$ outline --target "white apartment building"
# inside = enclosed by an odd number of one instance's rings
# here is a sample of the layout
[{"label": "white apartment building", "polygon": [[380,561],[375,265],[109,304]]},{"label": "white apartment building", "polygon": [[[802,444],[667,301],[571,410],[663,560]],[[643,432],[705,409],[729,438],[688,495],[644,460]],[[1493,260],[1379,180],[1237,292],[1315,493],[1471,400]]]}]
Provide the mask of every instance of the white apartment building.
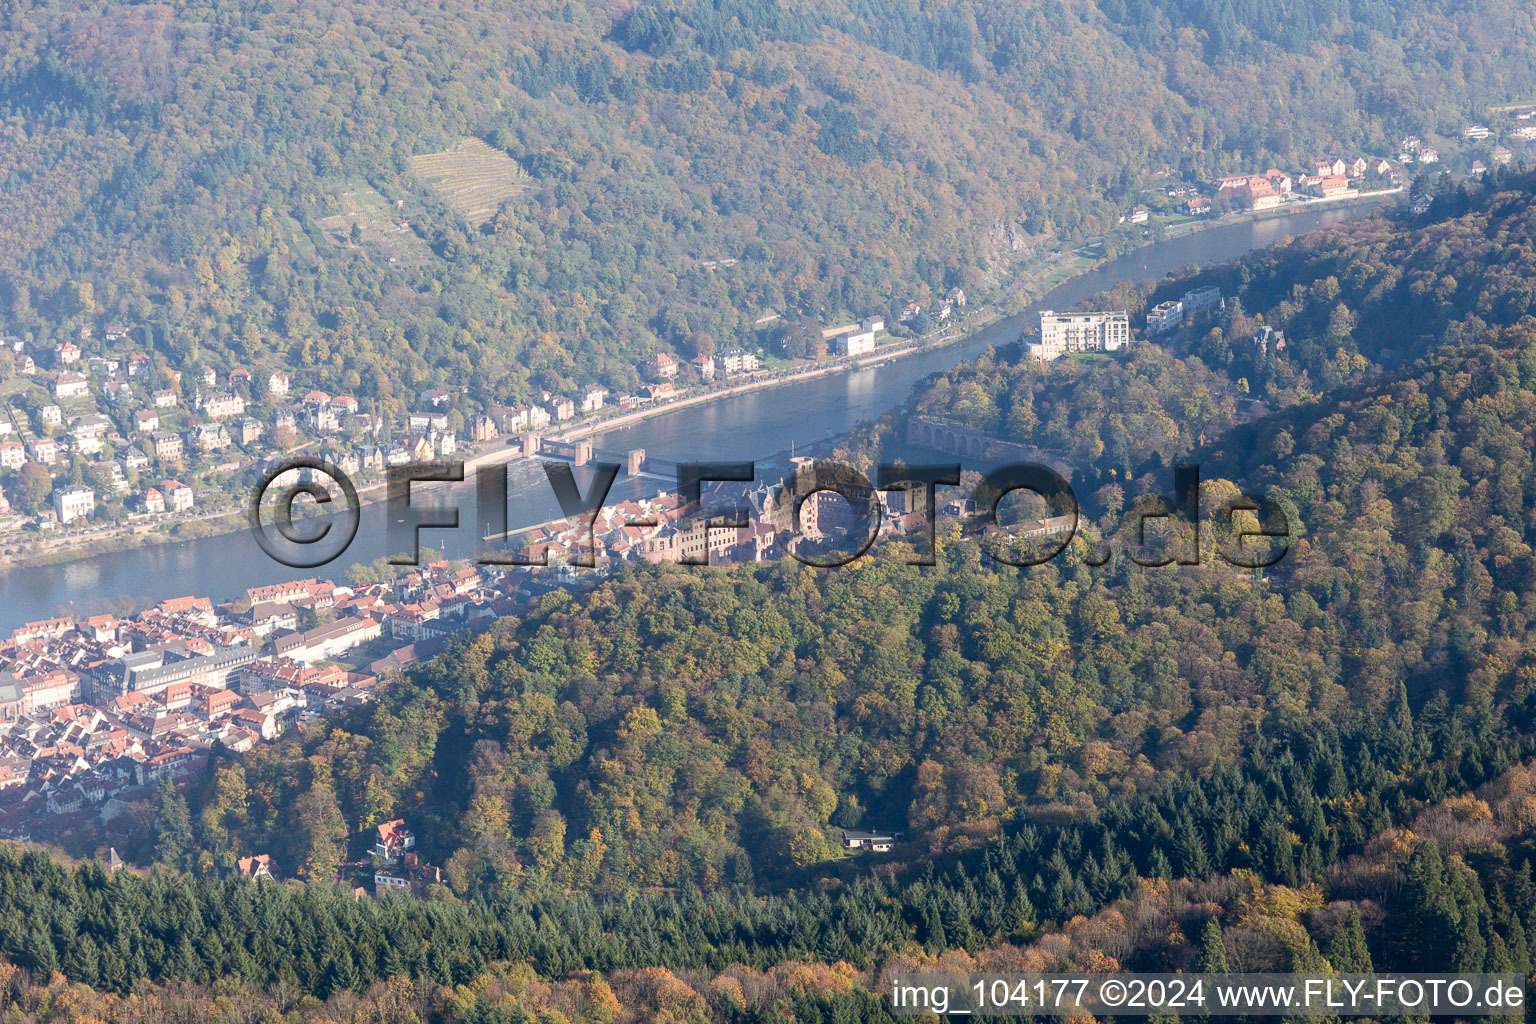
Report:
[{"label": "white apartment building", "polygon": [[1192,290],[1184,294],[1180,300],[1186,316],[1193,317],[1221,306],[1222,300],[1222,292],[1218,286],[1208,286],[1203,288]]},{"label": "white apartment building", "polygon": [[1164,333],[1175,329],[1181,325],[1184,317],[1184,306],[1178,299],[1161,303],[1148,312],[1147,319],[1147,334],[1153,334]]},{"label": "white apartment building", "polygon": [[61,524],[66,524],[76,519],[92,514],[95,509],[95,497],[92,488],[85,486],[74,486],[55,490],[53,494],[53,507],[58,520]]},{"label": "white apartment building", "polygon": [[839,356],[857,356],[871,353],[875,348],[875,332],[861,327],[832,338],[830,346],[832,354]]},{"label": "white apartment building", "polygon": [[729,374],[752,371],[758,369],[758,361],[755,355],[740,348],[729,348],[716,355],[717,367]]},{"label": "white apartment building", "polygon": [[1053,360],[1066,353],[1096,351],[1116,351],[1130,343],[1131,337],[1128,314],[1124,311],[1101,311],[1058,314],[1049,309],[1040,313],[1040,339],[1028,344],[1029,356],[1045,360]]}]

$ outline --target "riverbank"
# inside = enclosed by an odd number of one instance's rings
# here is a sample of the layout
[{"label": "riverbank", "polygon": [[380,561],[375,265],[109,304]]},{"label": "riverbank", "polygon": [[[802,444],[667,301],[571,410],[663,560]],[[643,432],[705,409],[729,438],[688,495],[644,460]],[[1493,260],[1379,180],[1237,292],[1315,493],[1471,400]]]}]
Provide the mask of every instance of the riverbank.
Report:
[{"label": "riverbank", "polygon": [[[867,355],[829,360],[801,370],[759,373],[740,383],[690,394],[678,399],[587,421],[542,436],[545,441],[568,443],[626,429],[644,421],[724,399],[866,368],[962,342],[1002,319],[1005,313],[984,307],[962,320],[963,332],[946,327],[922,339],[901,339]],[[41,539],[9,558],[0,575],[24,569],[56,565],[129,549],[136,542],[169,543],[231,534],[249,527],[246,507],[233,507],[203,512],[168,525],[172,532],[194,522],[201,528],[191,535],[165,532],[167,524],[126,524],[93,530],[81,534]],[[521,444],[505,444],[491,450],[475,453],[463,462],[468,473],[483,466],[507,463],[523,457]],[[385,500],[387,481],[379,480],[356,488],[363,505]]]},{"label": "riverbank", "polygon": [[[803,370],[782,372],[719,389],[702,392],[661,404],[647,407],[604,419],[586,421],[571,429],[545,436],[548,441],[565,442],[596,437],[632,426],[647,419],[738,395],[761,391],[827,376],[861,369],[954,344],[972,337],[1004,317],[1004,313],[984,307],[963,320],[964,332],[935,332],[931,341],[921,339],[880,349],[867,355],[824,362]],[[503,451],[516,451],[515,446],[496,452],[483,454],[470,461],[469,466],[494,463]]]},{"label": "riverbank", "polygon": [[[1314,197],[1299,199],[1271,209],[1259,211],[1236,211],[1217,217],[1194,217],[1164,226],[1158,235],[1125,252],[1113,254],[1091,252],[1106,245],[1108,235],[1102,235],[1086,241],[1070,250],[1057,252],[1015,272],[1013,288],[1023,283],[1027,290],[1022,298],[1025,304],[1071,279],[1089,272],[1114,259],[1129,256],[1140,250],[1209,230],[1246,223],[1263,223],[1293,218],[1339,206],[1355,204],[1375,204],[1406,191],[1402,185],[1393,188],[1330,198]],[[1061,274],[1062,264],[1066,264],[1068,270]]]},{"label": "riverbank", "polygon": [[[878,368],[891,364],[907,367],[893,376],[921,375],[942,367],[937,356],[949,349],[1015,340],[997,332],[998,325],[1013,319],[1027,302],[1015,291],[1005,309],[1001,304],[975,309],[962,323],[918,339],[896,339],[868,355],[825,362],[803,368],[767,371],[752,379],[691,394],[675,401],[577,423],[548,435],[551,440],[566,441],[595,437],[622,430],[637,430],[654,438],[651,444],[636,436],[632,445],[669,458],[698,431],[756,430],[755,423],[730,423],[741,403],[760,398],[752,415],[759,421],[777,407],[795,405],[795,401],[768,398],[776,388],[827,391],[828,382],[841,377],[863,380],[860,371],[875,371],[874,382],[894,375]],[[1257,228],[1324,212],[1309,204],[1301,209],[1257,214],[1247,213],[1209,221],[1169,238],[1153,240],[1129,253],[1078,264],[1065,278],[1043,283],[1040,271],[1070,256],[1078,258],[1091,243],[1031,263],[1015,272],[1019,290],[1036,299],[1075,280],[1095,294],[1116,282],[1092,280],[1096,275],[1139,280],[1176,270],[1179,266],[1224,260],[1278,240],[1280,233]],[[192,536],[139,532],[134,523],[84,536],[90,547],[70,549],[81,537],[58,538],[59,543],[33,549],[6,569],[78,565],[82,571],[69,574],[72,579],[89,579],[91,563],[131,560],[133,553],[207,547],[206,539],[234,534],[247,529],[244,506],[199,513]],[[845,423],[846,398],[835,398],[842,406],[807,410],[801,421],[818,424],[817,438]],[[520,447],[502,445],[467,455],[468,467],[514,462],[522,456]],[[26,592],[25,574],[0,570],[0,594]],[[358,489],[366,504],[378,505],[384,483],[374,481]],[[1092,296],[1076,294],[1052,298],[1063,308]],[[1314,216],[1297,233],[1302,233],[1331,222]],[[884,403],[899,404],[910,385],[904,385]],[[41,587],[59,592],[91,589],[73,585]],[[879,384],[848,384],[865,392]],[[1245,224],[1258,225],[1235,236],[1231,233]],[[1200,236],[1228,240],[1198,244]],[[169,556],[153,560],[160,564],[177,560]],[[789,448],[787,441],[763,450]]]}]

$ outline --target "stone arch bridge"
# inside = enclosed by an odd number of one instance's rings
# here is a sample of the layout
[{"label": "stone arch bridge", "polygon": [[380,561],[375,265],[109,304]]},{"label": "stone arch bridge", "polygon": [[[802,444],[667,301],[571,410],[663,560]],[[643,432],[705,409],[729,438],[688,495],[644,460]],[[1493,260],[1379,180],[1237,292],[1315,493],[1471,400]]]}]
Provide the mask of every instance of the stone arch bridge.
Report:
[{"label": "stone arch bridge", "polygon": [[923,416],[913,415],[906,420],[906,438],[908,443],[919,445],[970,460],[1006,462],[1035,462],[1051,465],[1059,471],[1062,467],[1040,450],[1035,447],[993,437],[982,432]]}]

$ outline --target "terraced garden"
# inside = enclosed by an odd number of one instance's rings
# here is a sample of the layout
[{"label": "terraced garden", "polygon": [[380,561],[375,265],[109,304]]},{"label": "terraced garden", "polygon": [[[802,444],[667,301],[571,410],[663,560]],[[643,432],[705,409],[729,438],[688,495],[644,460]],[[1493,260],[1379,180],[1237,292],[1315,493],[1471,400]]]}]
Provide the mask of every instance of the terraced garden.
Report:
[{"label": "terraced garden", "polygon": [[531,178],[514,160],[479,139],[468,138],[449,150],[412,157],[410,163],[416,174],[435,188],[457,210],[478,227],[490,220],[502,204],[530,187]]}]

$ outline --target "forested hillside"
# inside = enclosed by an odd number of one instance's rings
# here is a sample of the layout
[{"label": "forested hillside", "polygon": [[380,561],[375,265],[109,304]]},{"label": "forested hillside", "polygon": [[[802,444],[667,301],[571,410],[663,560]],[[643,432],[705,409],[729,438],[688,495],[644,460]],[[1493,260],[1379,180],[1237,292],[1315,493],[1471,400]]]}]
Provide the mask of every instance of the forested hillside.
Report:
[{"label": "forested hillside", "polygon": [[[1282,871],[1279,883],[1242,868],[1194,880],[1152,877],[1113,899],[1114,887],[1078,896],[1086,910],[1058,927],[1028,923],[1032,907],[1003,881],[1039,851],[1037,833],[997,847],[974,871],[956,870],[958,885],[920,883],[899,893],[925,941],[906,940],[875,963],[818,962],[884,911],[890,895],[882,886],[857,886],[855,898],[816,903],[772,901],[761,915],[740,901],[682,899],[600,909],[589,902],[498,905],[499,919],[434,902],[372,901],[239,880],[178,886],[164,874],[110,876],[94,863],[68,870],[40,855],[0,852],[6,918],[0,941],[12,963],[0,964],[0,1007],[22,1021],[384,1022],[629,1021],[863,1021],[892,1019],[880,993],[885,972],[907,970],[974,972],[1142,970],[1368,972],[1374,968],[1530,972],[1529,932],[1536,924],[1530,830],[1536,798],[1536,771],[1527,761],[1468,794],[1443,799],[1318,873]],[[644,942],[615,948],[598,926],[640,931]],[[1048,865],[1059,881],[1072,875],[1060,850]],[[1282,771],[1299,785],[1313,785],[1291,760]],[[802,956],[755,967],[777,948]],[[1182,792],[1204,811],[1205,788]],[[728,941],[745,933],[775,945]],[[1089,852],[1086,865],[1097,875],[1102,864]],[[634,960],[673,966],[624,967]]]},{"label": "forested hillside", "polygon": [[[1380,718],[1407,723],[1418,714],[1445,738],[1369,756],[1431,774],[1473,734],[1498,749],[1519,739],[1530,690],[1532,445],[1536,445],[1536,334],[1529,325],[1495,330],[1475,345],[1443,352],[1362,394],[1341,397],[1307,429],[1266,423],[1270,447],[1237,446],[1251,457],[1206,465],[1207,499],[1237,487],[1267,489],[1292,507],[1301,539],[1278,570],[1257,579],[1221,567],[1145,572],[1122,560],[1096,571],[1070,556],[1035,572],[1006,571],[957,538],[945,543],[935,569],[906,566],[893,550],[833,573],[790,564],[726,573],[654,569],[615,580],[576,602],[555,598],[429,670],[376,711],[340,730],[250,755],[211,786],[203,812],[214,851],[274,847],[287,863],[333,865],[342,851],[319,823],[337,818],[365,826],[387,814],[435,815],[451,884],[469,893],[486,884],[587,889],[691,881],[707,887],[780,877],[828,860],[827,826],[907,822],[921,851],[966,850],[1033,814],[1084,822],[1121,802],[1137,809],[1170,780],[1252,752],[1258,738],[1328,720],[1372,735]],[[1350,803],[1360,837],[1380,829],[1361,803]],[[1365,780],[1354,768],[1339,775],[1346,792]]]},{"label": "forested hillside", "polygon": [[[396,975],[485,990],[508,960],[575,985],[665,966],[713,993],[695,1008],[731,1019],[733,998],[709,987],[718,973],[820,963],[809,1004],[763,994],[760,1012],[853,1014],[870,971],[917,960],[1187,968],[1221,952],[1245,971],[1355,964],[1428,969],[1448,949],[1459,968],[1530,971],[1532,758],[1536,669],[1530,639],[1536,495],[1536,322],[1526,318],[1455,332],[1422,357],[1173,451],[1202,461],[1208,497],[1264,488],[1290,508],[1299,540],[1274,570],[1086,565],[1080,549],[1030,571],[1004,568],[947,530],[934,568],[909,567],[891,544],[852,567],[820,572],[793,562],[725,571],[656,567],[619,576],[576,598],[557,593],[416,673],[373,706],[218,764],[201,792],[163,791],[156,815],[115,836],[77,835],[83,854],[109,838],[133,860],[189,874],[192,885],[62,870],[35,854],[2,861],[0,948],[17,964],[121,992],[126,976],[207,981],[226,976],[332,998]],[[328,891],[373,824],[402,814],[420,831],[422,854],[446,870],[428,900],[375,904]],[[1530,249],[1529,186],[1509,181],[1429,232],[1362,227],[1310,243],[1319,254],[1364,244],[1399,253],[1443,235],[1496,236],[1513,261]],[[1147,368],[1224,387],[1225,372],[1148,349],[1123,361],[1090,360],[1038,382],[1047,400],[1067,381],[1077,402],[1110,397]],[[236,855],[266,850],[308,887],[254,889],[224,878]],[[838,827],[902,827],[910,837],[883,861],[840,853]],[[995,356],[924,386],[1012,377],[999,402],[1038,372]],[[1483,275],[1488,310],[1517,310],[1518,276]],[[1384,347],[1367,320],[1356,327],[1363,351]],[[1138,924],[1117,941],[1113,914]]]},{"label": "forested hillside", "polygon": [[[958,284],[984,299],[1004,276],[1010,254],[1104,229],[1160,174],[1199,177],[1328,155],[1386,151],[1401,132],[1450,132],[1488,104],[1536,94],[1536,30],[1524,5],[1502,0],[1475,9],[1443,2],[1306,4],[1069,2],[873,4],[726,0],[332,5],[296,1],[146,5],[11,1],[0,14],[0,328],[46,341],[112,317],[143,324],[178,364],[306,366],[327,386],[390,402],[429,384],[471,385],[478,401],[523,396],[535,384],[559,390],[596,378],[625,386],[648,351],[736,343],[766,311],[829,320],[895,309]],[[454,150],[467,137],[510,157],[507,167]]]},{"label": "forested hillside", "polygon": [[[1126,359],[1064,360],[1045,367],[1023,359],[1017,345],[952,368],[925,381],[912,398],[914,411],[1039,448],[1064,460],[1075,474],[1074,485],[1095,515],[1117,512],[1134,494],[1169,486],[1157,473],[1204,448],[1208,468],[1221,451],[1244,457],[1241,479],[1260,462],[1294,472],[1311,457],[1332,463],[1339,443],[1315,437],[1308,450],[1294,449],[1302,433],[1321,421],[1326,431],[1362,412],[1361,393],[1372,417],[1406,415],[1380,393],[1407,386],[1428,364],[1413,362],[1427,356],[1469,359],[1468,350],[1487,343],[1508,354],[1536,316],[1536,223],[1529,175],[1495,175],[1484,185],[1461,185],[1438,198],[1428,221],[1371,220],[1316,232],[1226,265],[1156,284],[1118,287],[1099,304],[1143,311],[1196,285],[1215,284],[1228,297],[1221,313],[1162,343],[1140,346]],[[848,450],[866,460],[898,434],[892,421],[854,437]],[[1407,466],[1417,452],[1400,453]]]},{"label": "forested hillside", "polygon": [[[68,836],[65,858],[7,843],[0,856],[0,1010],[20,1020],[843,1022],[881,1019],[880,971],[939,963],[961,969],[1507,970],[1530,975],[1536,911],[1536,551],[1536,181],[1497,174],[1444,194],[1426,220],[1353,224],[1113,298],[1134,309],[1214,282],[1230,302],[1197,329],[1123,353],[1031,365],[1013,345],[921,382],[911,408],[1037,448],[1069,465],[1090,522],[1062,558],[1024,571],[999,564],[947,522],[930,568],[887,541],[853,566],[820,571],[793,561],[720,569],[649,566],[541,599],[383,689],[380,699],[236,755],[216,747],[204,783]],[[1196,165],[1203,172],[1369,140],[1520,87],[1530,13],[1494,3],[1473,19],[1448,2],[1258,7],[1235,0],[1106,0],[1101,4],[911,6],[893,14],[860,4],[453,7],[3,7],[4,173],[0,297],[17,329],[43,332],[117,313],[152,323],[157,345],[232,359],[301,360],[382,398],[438,379],[506,394],[598,367],[622,380],[638,352],[733,336],[763,308],[856,313],[947,282],[986,286],[999,223],[1037,234],[1106,223],[1127,166]],[[1090,565],[1085,550],[1143,490],[1168,491],[1169,465],[1198,462],[1207,514],[1233,492],[1268,493],[1291,517],[1292,551],[1275,567]],[[360,895],[374,825],[405,817],[441,878],[414,898]],[[841,454],[872,462],[902,441],[894,414],[849,439]],[[840,828],[902,830],[889,855],[843,851]],[[269,853],[286,882],[234,878],[236,858]],[[129,862],[113,875],[97,861],[111,845]]]}]

